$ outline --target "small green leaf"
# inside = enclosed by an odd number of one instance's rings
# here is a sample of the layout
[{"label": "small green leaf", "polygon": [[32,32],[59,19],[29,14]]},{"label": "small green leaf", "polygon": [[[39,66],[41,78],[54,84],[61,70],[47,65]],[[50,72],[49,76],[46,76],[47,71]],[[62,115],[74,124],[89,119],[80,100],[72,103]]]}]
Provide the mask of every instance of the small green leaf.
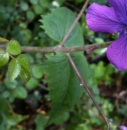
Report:
[{"label": "small green leaf", "polygon": [[43,10],[41,6],[37,5],[35,7],[34,5],[34,10],[36,14],[41,14]]},{"label": "small green leaf", "polygon": [[22,10],[24,11],[28,10],[29,7],[27,3],[25,2],[21,2],[21,4],[20,5]]},{"label": "small green leaf", "polygon": [[12,90],[16,88],[18,84],[19,83],[15,80],[11,81],[7,79],[9,78],[6,78],[4,81],[4,83],[7,88],[8,89]]},{"label": "small green leaf", "polygon": [[20,76],[23,81],[23,82],[27,82],[30,78],[30,63],[28,57],[24,54],[22,54],[18,56],[17,59],[17,60],[21,67]]},{"label": "small green leaf", "polygon": [[38,2],[38,0],[30,0],[31,4],[36,5]]},{"label": "small green leaf", "polygon": [[14,96],[20,98],[21,99],[25,99],[27,96],[27,92],[25,88],[20,86],[21,87],[17,87],[13,92]]},{"label": "small green leaf", "polygon": [[28,58],[27,55],[23,54],[22,54],[17,57],[17,61],[18,61],[20,65],[29,70],[30,68],[30,63]]},{"label": "small green leaf", "polygon": [[10,41],[4,38],[0,37],[0,42],[5,43],[9,42]]},{"label": "small green leaf", "polygon": [[27,11],[26,15],[28,19],[32,20],[32,18],[33,20],[35,16],[33,12],[31,11]]},{"label": "small green leaf", "polygon": [[0,66],[4,66],[8,61],[9,59],[9,54],[5,51],[0,49]]},{"label": "small green leaf", "polygon": [[34,77],[40,79],[38,78],[42,78],[43,74],[43,68],[39,65],[37,65],[32,68],[32,72]]},{"label": "small green leaf", "polygon": [[34,89],[38,86],[39,82],[38,80],[32,77],[27,83],[26,85],[28,89]]},{"label": "small green leaf", "polygon": [[39,2],[42,7],[43,8],[47,8],[49,6],[50,2],[50,0],[39,0]]},{"label": "small green leaf", "polygon": [[16,59],[15,59],[11,60],[11,62],[9,63],[8,70],[8,75],[10,80],[13,80],[19,75],[21,67],[20,66],[20,65]]},{"label": "small green leaf", "polygon": [[7,49],[8,53],[12,54],[13,55],[17,55],[21,53],[21,48],[20,44],[16,41],[15,40],[11,40],[7,45]]},{"label": "small green leaf", "polygon": [[0,113],[7,113],[5,114],[9,113],[9,107],[7,103],[7,100],[1,96],[0,97],[0,104],[2,104],[0,108]]},{"label": "small green leaf", "polygon": [[[70,10],[64,7],[60,8],[58,8],[52,11],[51,14],[47,14],[46,16],[41,16],[44,18],[39,21],[44,24],[42,25],[44,26],[41,26],[45,31],[48,35],[50,37],[54,40],[58,42],[59,43],[61,42],[63,38],[66,34],[70,28],[73,23],[75,19],[76,18],[74,13]],[[83,37],[81,28],[77,22],[77,25],[75,27],[67,40],[64,45],[67,46],[79,46],[84,45]]]},{"label": "small green leaf", "polygon": [[[18,124],[22,121],[28,118],[28,116],[20,115],[16,113],[14,114],[10,114],[12,115],[8,116],[7,121],[8,126],[12,126],[12,127],[17,125]],[[23,130],[21,127],[17,130]],[[11,130],[15,130],[17,129],[13,129]]]},{"label": "small green leaf", "polygon": [[0,114],[0,130],[4,130],[6,126],[7,122],[6,114],[2,112]]},{"label": "small green leaf", "polygon": [[3,97],[5,98],[9,98],[11,94],[10,92],[5,90],[2,94]]},{"label": "small green leaf", "polygon": [[20,76],[23,81],[24,82],[28,82],[31,76],[30,71],[23,66],[21,66]]},{"label": "small green leaf", "polygon": [[44,125],[45,125],[47,121],[46,117],[42,114],[41,113],[37,115],[35,119],[36,126],[37,126],[36,130],[44,130]]}]

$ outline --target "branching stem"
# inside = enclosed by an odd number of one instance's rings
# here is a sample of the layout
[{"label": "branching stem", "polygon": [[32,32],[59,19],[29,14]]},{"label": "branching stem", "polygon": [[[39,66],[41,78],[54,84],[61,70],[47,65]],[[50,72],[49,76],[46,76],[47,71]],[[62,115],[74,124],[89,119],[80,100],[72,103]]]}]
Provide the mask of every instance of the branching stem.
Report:
[{"label": "branching stem", "polygon": [[[61,51],[65,53],[77,52],[82,51],[87,51],[85,52],[90,53],[97,49],[102,48],[104,48],[108,46],[111,42],[104,42],[106,43],[99,44],[85,45],[84,46],[70,47],[66,48],[68,47],[41,47],[27,46],[22,46],[22,51],[25,52],[31,52],[35,53],[36,52],[45,53],[49,53],[57,51]],[[0,45],[0,46],[1,49],[5,49],[6,47],[6,45]]]},{"label": "branching stem", "polygon": [[[77,75],[84,87],[86,91],[89,95],[93,102],[104,119],[108,127],[108,130],[111,130],[108,118],[105,116],[100,107],[94,98],[94,97],[90,90],[85,81],[82,77],[77,68],[73,60],[70,55],[71,52],[86,51],[88,53],[90,53],[96,49],[106,47],[112,42],[108,42],[100,44],[95,44],[76,47],[67,47],[69,48],[63,47],[63,46],[69,36],[74,28],[81,17],[88,4],[90,0],[86,0],[81,10],[76,18],[74,22],[65,36],[61,42],[59,46],[55,47],[34,47],[26,46],[22,46],[22,51],[25,52],[36,52],[45,53],[49,53],[57,51],[61,51],[67,53],[68,58],[70,62],[70,63],[72,66]],[[0,42],[5,42],[5,43],[9,41],[0,37]],[[5,49],[6,49],[6,46],[4,45],[0,45],[0,48]]]}]

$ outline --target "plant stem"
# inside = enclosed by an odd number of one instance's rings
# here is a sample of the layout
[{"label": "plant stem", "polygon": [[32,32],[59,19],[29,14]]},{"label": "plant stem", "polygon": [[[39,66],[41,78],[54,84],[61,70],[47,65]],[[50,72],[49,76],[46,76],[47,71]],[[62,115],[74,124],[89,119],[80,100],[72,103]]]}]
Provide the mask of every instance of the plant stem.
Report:
[{"label": "plant stem", "polygon": [[64,37],[62,41],[59,46],[60,47],[62,47],[69,36],[74,28],[81,17],[89,2],[89,0],[86,0],[81,10],[73,23],[70,28],[66,35]]},{"label": "plant stem", "polygon": [[[56,51],[60,51],[66,53],[74,52],[85,51],[88,53],[90,53],[99,48],[104,48],[108,46],[111,42],[104,42],[106,43],[98,44],[87,45],[83,46],[71,47],[66,48],[68,47],[39,47],[27,46],[23,46],[21,47],[23,52],[31,52],[36,53],[34,52],[47,53],[51,53]],[[6,49],[6,45],[0,45],[1,50],[2,49]]]},{"label": "plant stem", "polygon": [[108,130],[112,130],[110,128],[110,125],[107,118],[102,111],[100,107],[96,101],[94,97],[86,83],[79,72],[75,64],[70,55],[71,54],[67,54],[69,60],[74,70],[79,78],[85,89],[89,95],[95,105],[102,116],[106,123],[108,128]]}]

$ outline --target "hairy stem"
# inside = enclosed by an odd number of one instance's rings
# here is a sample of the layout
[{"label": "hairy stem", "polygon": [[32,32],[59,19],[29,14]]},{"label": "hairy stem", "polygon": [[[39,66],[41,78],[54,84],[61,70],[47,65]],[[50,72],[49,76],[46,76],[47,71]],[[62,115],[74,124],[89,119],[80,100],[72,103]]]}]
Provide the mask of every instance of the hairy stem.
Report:
[{"label": "hairy stem", "polygon": [[102,111],[100,107],[96,101],[94,97],[86,83],[84,79],[83,79],[76,66],[70,55],[71,54],[67,54],[69,60],[73,68],[80,80],[84,87],[86,91],[89,95],[95,105],[102,116],[106,123],[108,128],[108,130],[111,130],[109,122],[107,118]]},{"label": "hairy stem", "polygon": [[62,41],[59,46],[62,47],[69,36],[74,28],[81,17],[89,2],[89,0],[86,0],[81,10],[76,18],[74,22],[71,26],[69,30],[65,36],[64,37]]},{"label": "hairy stem", "polygon": [[[66,48],[68,47],[40,47],[26,46],[22,46],[22,51],[25,52],[35,52],[33,53],[37,52],[44,53],[49,53],[57,51],[60,51],[66,53],[74,52],[85,51],[88,53],[90,53],[97,49],[102,48],[104,48],[108,46],[111,42],[104,42],[106,43],[99,44],[85,45],[84,46],[70,47]],[[1,50],[2,49],[6,49],[6,45],[0,45]]]}]

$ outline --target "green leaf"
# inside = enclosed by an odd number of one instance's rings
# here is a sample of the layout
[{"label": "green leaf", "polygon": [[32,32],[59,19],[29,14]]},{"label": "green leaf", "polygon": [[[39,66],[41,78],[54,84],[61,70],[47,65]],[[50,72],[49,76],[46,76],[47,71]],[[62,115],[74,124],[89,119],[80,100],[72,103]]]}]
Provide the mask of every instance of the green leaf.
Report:
[{"label": "green leaf", "polygon": [[22,54],[18,56],[17,59],[17,60],[21,67],[20,76],[23,81],[23,82],[27,82],[30,78],[31,74],[30,73],[30,62],[28,58],[25,54]]},{"label": "green leaf", "polygon": [[21,48],[20,44],[16,41],[15,40],[11,40],[7,45],[7,49],[8,53],[12,54],[13,55],[17,55],[21,53]]},{"label": "green leaf", "polygon": [[[68,9],[64,7],[60,8],[58,8],[52,11],[51,14],[45,15],[47,16],[41,16],[44,18],[39,21],[44,24],[42,25],[44,26],[41,26],[45,31],[48,35],[50,37],[54,40],[58,42],[61,42],[63,38],[66,34],[70,28],[75,19],[76,18],[74,13]],[[84,45],[82,31],[78,23],[77,24],[75,27],[67,40],[64,45],[67,46],[77,46]]]},{"label": "green leaf", "polygon": [[0,97],[0,104],[2,104],[0,108],[0,130],[5,130],[5,127],[7,123],[7,117],[9,113],[9,107],[6,99],[1,96]]},{"label": "green leaf", "polygon": [[38,0],[30,0],[31,4],[36,5],[38,2]]},{"label": "green leaf", "polygon": [[44,8],[47,8],[49,6],[50,2],[50,0],[39,0],[40,5]]},{"label": "green leaf", "polygon": [[36,14],[41,14],[43,10],[41,6],[37,5],[35,7],[34,5],[34,10]]},{"label": "green leaf", "polygon": [[11,81],[6,78],[4,81],[5,86],[6,84],[7,89],[13,90],[14,89],[17,87],[18,83],[16,80]]},{"label": "green leaf", "polygon": [[[12,114],[8,115],[7,123],[7,127],[8,126],[12,127],[15,126],[22,121],[28,118],[28,116],[25,116],[21,115],[14,113],[16,114]],[[12,129],[10,130],[14,130],[16,129]],[[17,130],[21,130],[23,129],[19,129]]]},{"label": "green leaf", "polygon": [[82,52],[73,52],[75,53],[71,53],[71,56],[77,68],[82,76],[82,78],[83,76],[86,82],[87,82],[90,76],[90,72],[88,63],[85,57]]},{"label": "green leaf", "polygon": [[16,59],[15,59],[11,60],[11,62],[9,63],[8,70],[8,75],[10,80],[13,80],[19,75],[21,67],[20,66],[20,65]]},{"label": "green leaf", "polygon": [[27,83],[26,85],[28,89],[34,89],[38,86],[39,82],[38,80],[32,77]]},{"label": "green leaf", "polygon": [[[53,122],[57,118],[61,115],[67,110],[71,108],[77,103],[78,103],[81,96],[84,90],[82,86],[80,86],[80,82],[76,74],[70,65],[70,64],[66,55],[62,53],[59,52],[58,54],[58,51],[56,55],[48,55],[47,58],[48,58],[46,62],[41,65],[42,68],[44,72],[44,74],[47,74],[47,78],[44,80],[49,83],[49,94],[52,100],[51,104],[51,108],[50,117],[47,124],[48,125]],[[81,63],[83,63],[84,67],[78,71],[82,71],[82,73],[85,73],[85,68],[87,71],[88,67],[88,66],[84,64],[88,62],[82,59],[83,61],[79,60],[79,64],[77,63],[79,69],[82,65]],[[75,59],[75,55],[73,54],[74,59],[77,60],[76,58],[84,58],[80,53]],[[83,77],[85,78],[86,74],[83,74]],[[80,64],[80,66],[78,65]],[[85,63],[84,62],[85,61]]]},{"label": "green leaf", "polygon": [[9,59],[9,54],[5,51],[0,49],[0,66],[4,66],[8,61]]},{"label": "green leaf", "polygon": [[11,94],[9,91],[4,91],[2,94],[3,97],[5,98],[9,98]]},{"label": "green leaf", "polygon": [[27,56],[28,55],[22,54],[17,57],[17,61],[18,61],[20,65],[29,70],[30,68],[30,62]]},{"label": "green leaf", "polygon": [[31,76],[30,71],[23,66],[21,66],[20,76],[23,82],[26,82],[24,83],[28,82]]},{"label": "green leaf", "polygon": [[4,38],[0,37],[0,42],[5,43],[9,42],[10,41]]},{"label": "green leaf", "polygon": [[33,12],[31,11],[27,11],[26,15],[28,19],[32,20],[32,18],[33,20],[35,16]]},{"label": "green leaf", "polygon": [[9,107],[7,103],[7,100],[1,96],[0,97],[0,104],[2,104],[0,108],[0,113],[3,113],[8,114],[9,112]]},{"label": "green leaf", "polygon": [[5,130],[5,127],[7,123],[7,119],[5,113],[2,113],[1,111],[0,116],[0,130]]},{"label": "green leaf", "polygon": [[41,113],[37,115],[35,119],[36,126],[37,126],[36,130],[44,130],[44,125],[45,125],[47,121],[46,117],[42,114]]},{"label": "green leaf", "polygon": [[28,10],[29,7],[27,3],[25,2],[21,2],[21,4],[20,5],[22,10],[24,11]]},{"label": "green leaf", "polygon": [[41,66],[37,65],[32,68],[32,72],[34,77],[40,79],[38,78],[42,78],[43,74],[43,70]]},{"label": "green leaf", "polygon": [[13,92],[13,94],[16,98],[17,97],[21,99],[25,99],[27,96],[27,92],[25,88],[20,86],[21,87],[17,87]]}]

